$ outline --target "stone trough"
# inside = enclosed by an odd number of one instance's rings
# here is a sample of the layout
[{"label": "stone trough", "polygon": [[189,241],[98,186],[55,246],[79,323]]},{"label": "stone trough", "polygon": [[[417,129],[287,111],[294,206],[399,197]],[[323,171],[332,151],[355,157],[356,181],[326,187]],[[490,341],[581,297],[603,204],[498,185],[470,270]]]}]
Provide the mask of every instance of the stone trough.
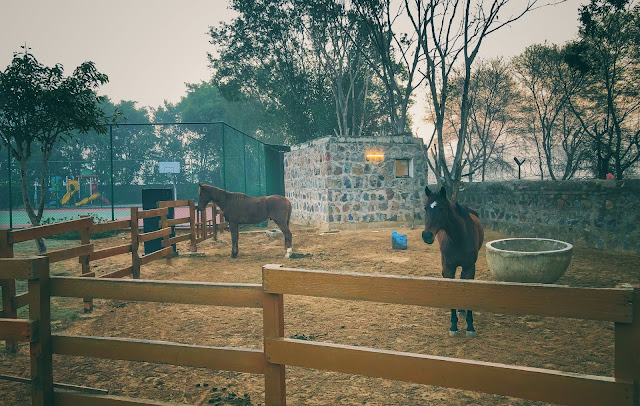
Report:
[{"label": "stone trough", "polygon": [[495,279],[499,281],[530,283],[555,283],[566,271],[570,262],[573,248],[572,244],[557,240],[537,238],[510,238],[486,242],[486,256],[489,267]]}]

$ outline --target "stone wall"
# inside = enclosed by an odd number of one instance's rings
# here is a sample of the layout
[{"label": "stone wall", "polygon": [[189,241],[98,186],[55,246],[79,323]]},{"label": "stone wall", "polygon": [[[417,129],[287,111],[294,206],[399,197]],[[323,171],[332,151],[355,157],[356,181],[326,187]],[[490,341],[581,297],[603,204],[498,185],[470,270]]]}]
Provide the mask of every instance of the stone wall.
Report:
[{"label": "stone wall", "polygon": [[518,181],[465,184],[465,189],[459,193],[459,201],[479,211],[484,226],[516,237],[540,237],[556,239],[598,248],[640,253],[640,180],[585,180],[581,181]]},{"label": "stone wall", "polygon": [[292,222],[300,224],[326,224],[328,220],[327,178],[329,165],[329,149],[325,138],[319,140],[297,145],[291,148],[290,152],[285,152],[284,165],[285,196],[290,200],[292,206]]},{"label": "stone wall", "polygon": [[[426,180],[427,166],[424,156],[422,140],[415,137],[326,137],[315,141],[294,146],[285,155],[285,193],[292,203],[293,209],[292,220],[297,223],[321,225],[330,228],[351,228],[373,223],[404,224],[422,220],[422,210]],[[412,168],[410,177],[396,177],[395,159],[411,160]],[[384,159],[380,161],[367,160],[364,153],[370,149],[384,153]]]}]

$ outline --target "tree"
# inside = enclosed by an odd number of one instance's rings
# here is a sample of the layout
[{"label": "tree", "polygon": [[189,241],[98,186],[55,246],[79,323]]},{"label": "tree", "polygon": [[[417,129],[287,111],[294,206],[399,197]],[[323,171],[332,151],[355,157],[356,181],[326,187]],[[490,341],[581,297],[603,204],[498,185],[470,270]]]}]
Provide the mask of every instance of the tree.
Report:
[{"label": "tree", "polygon": [[[435,177],[442,181],[455,200],[462,178],[462,173],[469,122],[471,73],[473,64],[486,37],[504,27],[518,20],[534,8],[539,0],[528,0],[513,6],[516,2],[508,0],[440,0],[404,0],[406,10],[421,44],[426,62],[425,72],[429,93],[429,99],[434,116],[437,153],[433,154],[439,162],[432,166],[440,171]],[[462,70],[462,90],[460,98],[460,108],[452,162],[447,162],[444,128],[447,103],[449,96],[449,80],[454,68],[459,65]]]},{"label": "tree", "polygon": [[214,73],[214,80],[227,100],[260,100],[266,112],[264,132],[272,134],[280,134],[290,142],[299,142],[330,133],[335,126],[335,110],[331,108],[331,92],[325,85],[325,78],[320,71],[310,41],[303,0],[286,0],[276,4],[268,0],[251,1],[243,0],[233,0],[231,7],[240,15],[229,23],[223,23],[217,28],[210,28],[211,43],[217,46],[218,54],[209,56]]},{"label": "tree", "polygon": [[419,34],[401,31],[402,21],[406,5],[400,2],[397,7],[393,5],[391,0],[370,1],[366,0],[352,0],[353,11],[356,15],[361,29],[368,39],[367,46],[363,46],[354,40],[361,51],[370,68],[385,89],[385,114],[388,118],[392,134],[400,134],[408,131],[410,122],[408,112],[412,99],[412,93],[424,82],[424,77],[419,71],[421,59],[421,43],[419,39],[425,23],[422,19],[417,19],[415,30]]},{"label": "tree", "polygon": [[[470,126],[467,132],[467,137],[464,167],[468,170],[469,179],[478,172],[482,181],[486,181],[487,171],[500,169],[508,171],[512,170],[510,163],[503,158],[506,148],[506,138],[514,128],[516,112],[514,106],[518,105],[519,95],[508,65],[499,58],[486,61],[482,61],[472,74],[469,90],[469,114]],[[456,74],[451,81],[451,104],[448,108],[447,118],[449,134],[457,134],[459,121],[457,115],[461,108],[461,95],[464,83],[462,75]]]},{"label": "tree", "polygon": [[[15,54],[11,63],[0,75],[0,140],[11,150],[11,154],[19,162],[22,195],[26,213],[34,227],[40,224],[45,204],[45,180],[48,161],[58,141],[69,141],[76,131],[83,133],[93,130],[100,132],[106,132],[106,117],[98,104],[105,98],[96,94],[96,90],[102,85],[108,82],[108,77],[97,70],[93,62],[86,62],[77,67],[71,76],[64,77],[63,65],[57,64],[52,67],[45,66],[38,62],[34,56],[25,49],[23,54]],[[27,165],[36,150],[41,154],[40,168],[36,177],[39,182],[39,202],[32,202],[29,194],[30,176]],[[40,252],[47,252],[44,243],[41,239],[38,245]]]},{"label": "tree", "polygon": [[514,58],[512,62],[516,75],[523,89],[525,105],[521,108],[527,136],[534,144],[538,153],[541,180],[546,172],[552,180],[563,179],[570,179],[582,165],[587,156],[584,133],[569,110],[568,102],[584,85],[583,77],[571,71],[565,61],[564,50],[556,45],[537,44],[529,47],[520,55]]},{"label": "tree", "polygon": [[579,121],[584,132],[590,138],[594,161],[594,174],[603,180],[608,172],[614,172],[617,179],[622,179],[626,170],[640,160],[640,129],[636,126],[640,110],[640,6],[628,0],[591,0],[590,3],[580,8],[580,18],[579,39],[568,45],[566,61],[577,71],[585,75],[586,85],[583,90],[569,99],[569,105]]}]

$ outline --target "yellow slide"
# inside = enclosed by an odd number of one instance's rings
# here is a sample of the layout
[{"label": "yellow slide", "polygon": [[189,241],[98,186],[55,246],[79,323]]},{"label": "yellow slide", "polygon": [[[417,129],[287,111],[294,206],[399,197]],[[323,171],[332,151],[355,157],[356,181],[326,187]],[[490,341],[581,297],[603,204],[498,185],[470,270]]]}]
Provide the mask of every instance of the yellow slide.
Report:
[{"label": "yellow slide", "polygon": [[71,180],[67,182],[67,188],[68,190],[61,200],[61,204],[66,204],[69,200],[75,193],[79,191],[79,186],[78,181]]},{"label": "yellow slide", "polygon": [[76,206],[80,206],[85,204],[95,199],[101,196],[100,195],[99,193],[95,193],[90,196],[84,199],[83,199],[75,204]]}]

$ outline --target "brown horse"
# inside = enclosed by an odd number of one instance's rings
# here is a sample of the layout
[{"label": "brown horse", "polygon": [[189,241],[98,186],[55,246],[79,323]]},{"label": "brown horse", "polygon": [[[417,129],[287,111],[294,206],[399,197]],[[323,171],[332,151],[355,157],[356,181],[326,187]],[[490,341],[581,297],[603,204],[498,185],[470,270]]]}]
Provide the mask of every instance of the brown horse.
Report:
[{"label": "brown horse", "polygon": [[277,195],[266,196],[253,198],[241,193],[229,192],[211,185],[199,184],[198,210],[203,211],[211,200],[221,208],[229,225],[232,239],[232,257],[236,259],[238,252],[238,224],[258,224],[270,218],[275,222],[284,234],[286,252],[285,257],[289,259],[292,249],[292,235],[288,227],[292,209],[291,204],[287,198]]},{"label": "brown horse", "polygon": [[[448,199],[446,195],[446,191],[443,186],[439,193],[433,193],[425,186],[425,192],[427,199],[425,210],[425,229],[422,233],[423,241],[428,244],[432,244],[436,235],[440,246],[442,266],[442,277],[454,279],[457,267],[462,267],[461,279],[475,279],[475,264],[478,256],[478,252],[482,245],[484,235],[483,228],[476,212]],[[473,324],[472,310],[466,310],[466,316],[467,329],[465,334],[469,337],[475,337],[476,333]],[[458,335],[456,308],[451,310],[451,324],[449,335],[453,337]],[[465,311],[460,310],[462,315]]]}]

